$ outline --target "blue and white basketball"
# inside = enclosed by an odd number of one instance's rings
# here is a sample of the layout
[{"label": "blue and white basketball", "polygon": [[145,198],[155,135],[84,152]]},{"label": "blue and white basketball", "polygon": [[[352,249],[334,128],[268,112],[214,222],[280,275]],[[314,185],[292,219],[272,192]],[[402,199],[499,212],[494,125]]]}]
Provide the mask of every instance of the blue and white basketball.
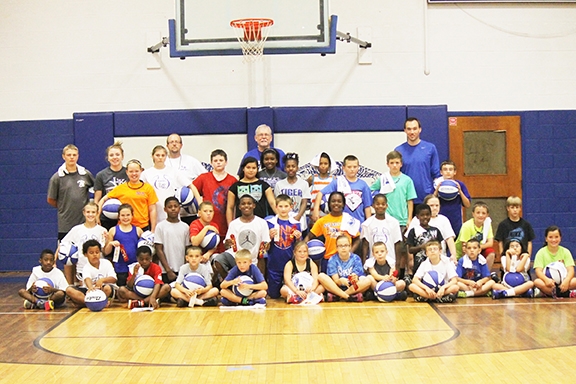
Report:
[{"label": "blue and white basketball", "polygon": [[449,201],[455,199],[459,194],[458,183],[453,180],[443,180],[440,184],[438,191],[438,196],[444,200]]},{"label": "blue and white basketball", "polygon": [[58,258],[63,264],[68,265],[72,265],[78,263],[78,258],[79,248],[72,242],[60,242],[58,253]]},{"label": "blue and white basketball", "polygon": [[187,274],[184,278],[183,283],[182,283],[185,288],[192,291],[200,288],[204,288],[206,287],[206,283],[202,275],[196,272],[192,272]]},{"label": "blue and white basketball", "polygon": [[394,300],[396,296],[397,292],[396,286],[393,282],[387,281],[380,281],[376,286],[374,291],[375,295],[380,302],[390,302]]},{"label": "blue and white basketball", "polygon": [[567,270],[563,262],[557,261],[549,264],[544,268],[544,272],[546,276],[554,280],[555,284],[560,285],[567,275]]},{"label": "blue and white basketball", "polygon": [[436,291],[440,288],[441,284],[440,278],[439,277],[437,271],[433,270],[431,270],[427,272],[423,275],[422,282],[424,284],[435,291]]},{"label": "blue and white basketball", "polygon": [[[238,285],[233,285],[232,288],[233,293],[238,296],[243,297],[247,297],[251,295],[253,291],[251,288],[240,289]],[[254,281],[248,276],[244,275],[240,275],[239,277],[243,283],[250,284],[254,284]]]},{"label": "blue and white basketball", "polygon": [[148,231],[143,232],[139,240],[137,245],[138,247],[145,246],[149,247],[151,251],[152,255],[153,254],[155,253],[154,234],[154,233],[148,230]]},{"label": "blue and white basketball", "polygon": [[320,208],[319,206],[320,212],[322,212],[328,214],[329,212],[329,207],[328,200],[330,195],[328,194],[324,194],[322,197],[320,204]]},{"label": "blue and white basketball", "polygon": [[525,281],[524,277],[521,273],[517,272],[506,272],[503,278],[504,284],[512,288],[520,285],[524,283]]},{"label": "blue and white basketball", "polygon": [[219,234],[211,230],[208,230],[202,241],[200,245],[204,251],[205,252],[213,249],[217,247],[220,242],[220,238]]},{"label": "blue and white basketball", "polygon": [[118,210],[121,204],[120,200],[112,198],[105,201],[102,207],[102,214],[109,219],[113,220],[117,220],[118,218]]},{"label": "blue and white basketball", "polygon": [[292,282],[297,289],[301,291],[305,291],[308,289],[312,288],[312,287],[314,280],[312,275],[308,272],[300,272],[295,274],[292,278]]},{"label": "blue and white basketball", "polygon": [[107,306],[108,300],[106,294],[101,290],[95,290],[91,291],[88,291],[85,296],[85,305],[89,310],[94,312],[98,312],[102,310]]},{"label": "blue and white basketball", "polygon": [[33,294],[38,298],[43,299],[48,299],[50,295],[50,294],[43,289],[47,286],[54,287],[54,284],[51,279],[44,277],[35,281],[34,283],[37,289]]},{"label": "blue and white basketball", "polygon": [[149,296],[153,291],[155,283],[154,279],[148,275],[141,275],[136,278],[133,287],[133,291],[140,296],[144,298]]},{"label": "blue and white basketball", "polygon": [[326,248],[325,249],[325,244],[321,241],[317,239],[312,239],[307,243],[308,249],[308,253],[309,257],[313,260],[320,260],[324,257]]},{"label": "blue and white basketball", "polygon": [[191,189],[185,186],[182,187],[177,189],[176,192],[175,196],[179,201],[182,207],[184,207],[184,208],[193,206],[197,211],[198,207],[198,203]]}]

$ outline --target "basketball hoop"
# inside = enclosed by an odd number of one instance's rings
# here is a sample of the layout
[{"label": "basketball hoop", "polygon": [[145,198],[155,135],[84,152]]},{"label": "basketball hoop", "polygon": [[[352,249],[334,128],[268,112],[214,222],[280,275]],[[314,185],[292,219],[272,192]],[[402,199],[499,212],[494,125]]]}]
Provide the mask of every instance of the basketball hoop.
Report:
[{"label": "basketball hoop", "polygon": [[254,61],[262,57],[264,44],[268,36],[269,28],[267,28],[274,24],[273,20],[268,18],[248,18],[244,19],[231,20],[230,26],[234,28],[239,42],[241,46],[245,61]]}]

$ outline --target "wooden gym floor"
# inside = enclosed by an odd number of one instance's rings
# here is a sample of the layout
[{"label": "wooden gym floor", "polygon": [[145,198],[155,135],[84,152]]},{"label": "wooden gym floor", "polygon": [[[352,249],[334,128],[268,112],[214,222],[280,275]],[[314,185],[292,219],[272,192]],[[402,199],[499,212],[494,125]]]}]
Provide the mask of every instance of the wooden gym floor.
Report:
[{"label": "wooden gym floor", "polygon": [[68,379],[75,383],[104,382],[172,383],[196,381],[225,383],[240,380],[277,383],[421,382],[439,378],[443,383],[462,382],[552,383],[574,382],[576,370],[576,299],[513,299],[494,301],[490,298],[460,299],[454,304],[415,303],[410,297],[406,303],[326,303],[312,307],[288,306],[281,301],[269,300],[268,308],[259,310],[222,310],[218,308],[178,308],[168,304],[153,312],[134,313],[118,304],[99,313],[67,307],[54,311],[24,310],[16,291],[25,285],[26,274],[0,274],[0,293],[3,298],[0,310],[0,381],[12,383],[25,382],[59,383]]}]

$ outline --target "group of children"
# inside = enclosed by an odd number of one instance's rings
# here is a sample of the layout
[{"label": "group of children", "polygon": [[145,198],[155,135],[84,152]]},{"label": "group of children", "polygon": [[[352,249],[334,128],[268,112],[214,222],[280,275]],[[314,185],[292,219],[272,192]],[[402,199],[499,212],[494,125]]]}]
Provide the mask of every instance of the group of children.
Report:
[{"label": "group of children", "polygon": [[[175,301],[177,306],[216,306],[220,295],[223,306],[265,304],[267,298],[285,298],[288,303],[299,303],[316,296],[318,301],[361,301],[373,298],[379,281],[392,282],[397,290],[396,300],[406,300],[409,291],[416,301],[452,302],[458,297],[491,295],[495,298],[515,296],[534,296],[534,289],[548,296],[569,296],[576,287],[572,258],[569,251],[559,245],[561,236],[559,227],[551,227],[546,230],[546,246],[537,253],[534,263],[536,278],[533,283],[528,273],[534,233],[530,225],[520,217],[521,200],[513,196],[507,200],[508,219],[499,224],[495,237],[492,231],[487,204],[475,203],[472,212],[473,218],[462,224],[462,206],[470,206],[470,197],[464,184],[458,180],[458,197],[445,202],[438,192],[440,186],[420,204],[414,207],[412,201],[416,196],[412,180],[401,172],[402,155],[394,150],[387,155],[388,170],[369,187],[358,175],[359,160],[350,154],[343,161],[343,176],[331,176],[332,161],[325,152],[318,156],[317,173],[305,181],[298,176],[299,163],[298,154],[288,153],[283,159],[284,173],[275,168],[280,162],[277,151],[262,153],[263,169],[258,173],[258,161],[250,157],[244,159],[240,171],[240,179],[229,188],[227,202],[215,204],[206,199],[198,206],[198,219],[189,226],[179,219],[180,203],[176,197],[167,197],[164,202],[165,220],[156,225],[154,247],[141,245],[142,229],[132,224],[133,207],[123,203],[118,210],[118,224],[107,231],[97,224],[98,205],[89,202],[84,208],[85,222],[73,228],[63,240],[82,245],[77,264],[64,266],[63,280],[57,270],[54,254],[45,250],[20,296],[25,299],[25,307],[51,309],[64,303],[66,294],[78,307],[83,305],[86,291],[99,289],[131,308],[142,306],[158,307],[162,301]],[[503,272],[520,273],[524,281],[512,287],[490,272],[495,258],[494,240],[498,242],[502,255]],[[547,264],[562,259],[568,271],[564,280],[558,285],[543,273]],[[207,249],[200,246],[209,232],[222,233],[218,227],[223,225],[215,216],[226,217],[227,231],[218,247]],[[134,291],[137,276],[150,275],[155,283],[152,293],[145,299]],[[316,238],[325,244],[325,253],[318,265],[309,258],[307,242]],[[37,298],[35,280],[48,276],[55,284],[47,298]],[[193,290],[186,288],[185,277],[191,273],[201,274],[204,285]],[[447,160],[441,166],[443,180],[453,180],[456,173],[455,164]],[[438,279],[436,286],[426,285],[427,274],[434,270]],[[327,212],[319,209],[326,200],[327,195]],[[244,290],[252,291],[244,296],[237,293]],[[243,275],[250,277],[251,283],[241,279]],[[311,221],[307,218],[308,205]]]}]

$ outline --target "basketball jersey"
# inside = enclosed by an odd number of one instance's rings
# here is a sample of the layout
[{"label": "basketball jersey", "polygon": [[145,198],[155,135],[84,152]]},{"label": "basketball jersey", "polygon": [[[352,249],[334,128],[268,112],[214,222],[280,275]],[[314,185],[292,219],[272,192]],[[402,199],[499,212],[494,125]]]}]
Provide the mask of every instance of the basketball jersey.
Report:
[{"label": "basketball jersey", "polygon": [[291,261],[293,269],[292,273],[292,277],[297,274],[302,272],[306,272],[311,274],[311,267],[310,265],[311,259],[306,259],[306,265],[304,269],[305,270],[299,271],[294,258],[292,258]]},{"label": "basketball jersey", "polygon": [[128,261],[125,261],[121,253],[118,261],[114,263],[115,271],[118,273],[126,273],[129,271],[127,266],[137,261],[136,255],[137,253],[137,245],[139,240],[136,227],[133,224],[130,232],[124,232],[120,230],[120,226],[117,224],[114,239],[120,242],[123,247],[125,252],[128,257]]}]

